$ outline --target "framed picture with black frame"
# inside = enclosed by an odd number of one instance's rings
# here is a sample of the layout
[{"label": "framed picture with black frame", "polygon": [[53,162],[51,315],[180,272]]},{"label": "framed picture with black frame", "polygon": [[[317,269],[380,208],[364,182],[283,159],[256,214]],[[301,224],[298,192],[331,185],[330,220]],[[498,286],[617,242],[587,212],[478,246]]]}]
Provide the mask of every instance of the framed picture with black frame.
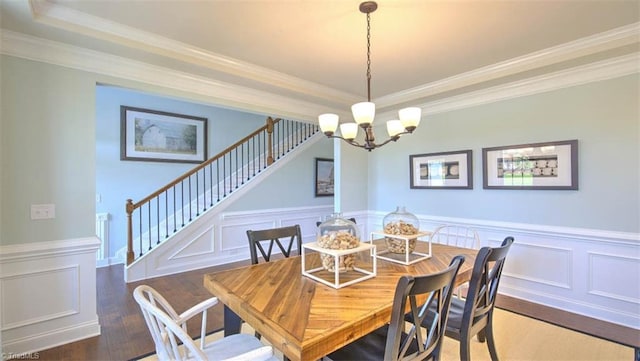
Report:
[{"label": "framed picture with black frame", "polygon": [[460,151],[455,151],[424,154],[410,155],[410,188],[415,189],[473,189],[472,160],[472,150],[462,150]]},{"label": "framed picture with black frame", "polygon": [[315,196],[318,197],[330,196],[334,196],[334,160],[325,158],[315,158]]},{"label": "framed picture with black frame", "polygon": [[578,140],[573,140],[548,142],[483,148],[483,189],[553,190],[578,190]]},{"label": "framed picture with black frame", "polygon": [[163,162],[201,163],[207,159],[207,118],[125,106],[121,106],[121,160]]}]

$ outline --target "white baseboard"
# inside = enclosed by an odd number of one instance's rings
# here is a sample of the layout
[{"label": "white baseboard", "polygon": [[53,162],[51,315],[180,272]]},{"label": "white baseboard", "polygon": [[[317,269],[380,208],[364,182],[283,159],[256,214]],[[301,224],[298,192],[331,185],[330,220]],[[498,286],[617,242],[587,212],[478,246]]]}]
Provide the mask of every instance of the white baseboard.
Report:
[{"label": "white baseboard", "polygon": [[4,343],[2,347],[5,353],[20,354],[30,354],[37,355],[37,352],[43,350],[88,338],[101,335],[101,329],[97,318],[93,321],[58,329],[50,330],[40,334],[30,335]]}]

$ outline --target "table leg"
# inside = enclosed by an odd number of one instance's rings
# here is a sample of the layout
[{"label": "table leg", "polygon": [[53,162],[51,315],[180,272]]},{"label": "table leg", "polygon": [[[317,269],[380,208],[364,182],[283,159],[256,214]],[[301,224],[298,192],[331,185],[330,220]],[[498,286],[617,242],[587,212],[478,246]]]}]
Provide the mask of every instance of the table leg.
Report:
[{"label": "table leg", "polygon": [[227,336],[240,333],[242,320],[240,319],[241,318],[225,305],[224,308],[224,336]]}]

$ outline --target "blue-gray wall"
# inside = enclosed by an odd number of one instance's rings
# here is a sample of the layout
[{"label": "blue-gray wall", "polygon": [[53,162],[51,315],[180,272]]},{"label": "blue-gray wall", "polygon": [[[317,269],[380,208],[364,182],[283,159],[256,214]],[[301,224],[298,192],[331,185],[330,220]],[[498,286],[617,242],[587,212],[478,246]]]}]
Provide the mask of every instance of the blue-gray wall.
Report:
[{"label": "blue-gray wall", "polygon": [[[208,105],[203,97],[155,87],[131,81],[3,55],[0,59],[1,86],[0,143],[0,244],[7,245],[90,237],[95,234],[95,212],[110,212],[115,229],[111,230],[111,256],[124,243],[123,224],[124,205],[127,198],[137,199],[178,176],[193,165],[186,164],[119,161],[120,104],[207,117],[213,123],[209,130],[209,154],[213,153],[240,139],[236,131],[244,135],[264,124],[267,115],[255,115]],[[292,207],[313,204],[331,204],[331,198],[313,198],[313,158],[318,157],[330,158],[332,154],[331,144],[320,142],[308,149],[301,159],[286,164],[277,175],[283,180],[269,180],[270,186],[256,188],[255,197],[247,196],[233,209],[255,209],[263,202],[272,204],[264,208],[272,208],[279,204]],[[56,218],[48,220],[30,220],[30,204],[56,204]],[[140,91],[119,90],[115,87],[135,89]],[[96,84],[110,84],[114,87],[102,87]],[[273,202],[281,198],[287,202]],[[97,193],[101,200],[96,204]]]},{"label": "blue-gray wall", "polygon": [[108,212],[110,216],[110,255],[114,256],[117,250],[126,246],[126,220],[125,203],[128,198],[136,202],[194,167],[194,164],[157,162],[131,161],[120,160],[120,105],[208,118],[208,156],[214,155],[258,128],[266,124],[266,116],[241,112],[180,100],[148,94],[112,86],[97,86],[95,91],[96,161],[96,213]]},{"label": "blue-gray wall", "polygon": [[[3,55],[0,59],[0,71],[2,78],[0,153],[1,157],[0,228],[0,241],[3,245],[78,238],[92,236],[95,232],[95,98],[94,93],[95,79],[82,72]],[[55,204],[55,219],[31,221],[30,216],[30,204]]]},{"label": "blue-gray wall", "polygon": [[[415,133],[371,153],[369,160],[369,209],[381,211],[393,211],[397,205],[405,205],[409,211],[426,215],[586,228],[630,232],[640,232],[640,152],[639,75],[634,75],[607,80],[425,117]],[[565,140],[579,139],[579,190],[484,190],[482,182],[482,148],[490,147]],[[473,190],[409,189],[409,155],[462,150],[473,150]]]},{"label": "blue-gray wall", "polygon": [[[439,216],[495,220],[632,232],[639,232],[640,139],[638,105],[638,74],[426,117],[415,134],[365,155],[358,149],[349,150],[353,166],[343,165],[343,187],[352,187],[356,191],[345,195],[343,211],[361,210],[392,211],[399,204],[416,213]],[[3,55],[0,64],[2,75],[0,154],[2,160],[0,179],[0,241],[3,245],[87,237],[94,235],[98,154],[95,149],[112,146],[113,155],[119,144],[97,145],[96,83],[111,84],[174,97],[203,101],[190,95],[124,80]],[[578,138],[580,144],[580,191],[539,191],[483,190],[481,178],[481,148],[486,147]],[[408,155],[471,148],[474,153],[474,190],[409,190]],[[28,217],[30,204],[56,203],[56,219],[33,221]],[[298,181],[294,176],[300,167],[309,167],[307,161],[289,169],[290,178],[283,174],[277,184],[300,188],[300,195],[308,190],[308,181]],[[309,198],[296,199],[292,196],[284,206],[309,205]],[[331,151],[321,148],[316,156],[326,157]],[[255,203],[271,190],[260,189]],[[255,207],[251,200],[243,200],[245,207]],[[142,163],[126,162],[134,169]]]},{"label": "blue-gray wall", "polygon": [[315,158],[334,158],[331,143],[323,139],[310,146],[304,153],[298,155],[275,173],[263,180],[251,190],[248,194],[244,195],[227,208],[226,211],[235,211],[269,209],[309,206],[329,205],[333,203],[333,197],[315,197]]}]

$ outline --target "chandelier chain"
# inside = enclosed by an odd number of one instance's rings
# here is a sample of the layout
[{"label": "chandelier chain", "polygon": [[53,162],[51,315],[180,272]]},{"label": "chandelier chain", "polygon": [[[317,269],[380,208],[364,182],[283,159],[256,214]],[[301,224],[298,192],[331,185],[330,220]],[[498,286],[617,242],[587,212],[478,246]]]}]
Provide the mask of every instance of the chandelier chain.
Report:
[{"label": "chandelier chain", "polygon": [[370,13],[366,13],[367,21],[367,75],[367,97],[369,102],[371,102],[371,70],[370,49]]}]

